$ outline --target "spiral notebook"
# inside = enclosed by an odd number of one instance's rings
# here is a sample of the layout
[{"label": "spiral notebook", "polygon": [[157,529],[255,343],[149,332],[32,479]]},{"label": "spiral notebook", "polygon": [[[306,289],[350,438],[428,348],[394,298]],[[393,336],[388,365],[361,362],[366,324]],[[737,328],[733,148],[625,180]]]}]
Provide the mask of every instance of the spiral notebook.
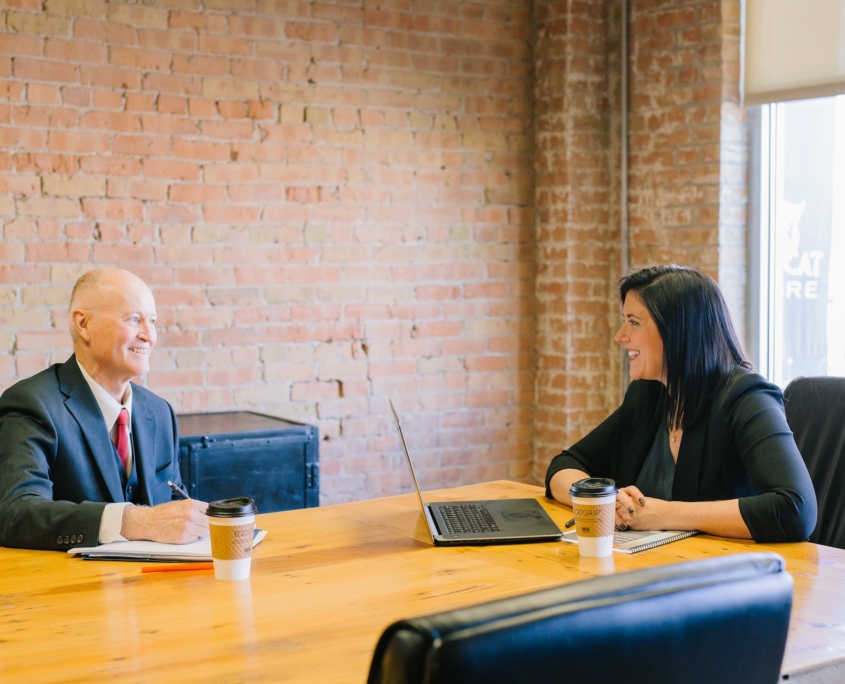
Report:
[{"label": "spiral notebook", "polygon": [[[636,553],[654,548],[699,534],[698,530],[676,531],[618,531],[614,532],[613,551],[629,554]],[[577,544],[577,536],[575,531],[568,531],[560,538],[564,541]]]},{"label": "spiral notebook", "polygon": [[[149,541],[132,541],[112,542],[93,547],[79,547],[68,550],[68,555],[79,556],[85,560],[107,560],[157,562],[212,562],[210,537],[206,536],[192,543],[184,544],[168,544]],[[254,529],[253,547],[259,544],[267,534],[266,530]]]}]

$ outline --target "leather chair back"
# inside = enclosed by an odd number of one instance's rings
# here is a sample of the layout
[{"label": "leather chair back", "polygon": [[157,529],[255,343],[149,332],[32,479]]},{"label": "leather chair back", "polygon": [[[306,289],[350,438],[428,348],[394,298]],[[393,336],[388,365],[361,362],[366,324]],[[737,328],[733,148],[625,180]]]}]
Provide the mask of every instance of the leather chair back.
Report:
[{"label": "leather chair back", "polygon": [[786,418],[813,482],[818,504],[818,515],[816,528],[808,539],[812,542],[845,549],[845,497],[842,492],[845,481],[845,377],[810,377],[794,379],[784,391]]},{"label": "leather chair back", "polygon": [[527,684],[564,683],[617,684],[628,681],[667,684],[708,684],[728,682],[747,684],[775,684],[779,678],[792,601],[792,580],[781,557],[772,553],[751,553],[614,574],[461,609],[395,623],[384,632],[375,648],[368,684]]}]

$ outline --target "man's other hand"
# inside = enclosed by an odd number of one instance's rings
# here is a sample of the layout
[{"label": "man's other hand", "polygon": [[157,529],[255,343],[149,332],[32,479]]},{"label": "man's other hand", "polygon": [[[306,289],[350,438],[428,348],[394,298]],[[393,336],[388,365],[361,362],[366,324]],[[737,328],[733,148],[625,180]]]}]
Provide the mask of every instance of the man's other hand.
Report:
[{"label": "man's other hand", "polygon": [[189,500],[173,501],[153,507],[137,506],[128,506],[124,508],[120,534],[128,540],[147,540],[165,543],[182,544],[193,542],[208,534],[208,519],[205,514],[208,504],[199,500],[187,499]]}]

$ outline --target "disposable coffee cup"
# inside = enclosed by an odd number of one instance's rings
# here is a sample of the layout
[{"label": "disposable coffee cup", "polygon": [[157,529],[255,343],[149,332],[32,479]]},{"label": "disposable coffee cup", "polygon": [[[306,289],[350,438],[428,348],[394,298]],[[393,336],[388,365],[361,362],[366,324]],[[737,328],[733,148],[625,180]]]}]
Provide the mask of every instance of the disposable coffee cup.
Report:
[{"label": "disposable coffee cup", "polygon": [[210,502],[206,512],[208,517],[215,578],[222,580],[240,580],[250,578],[255,516],[258,512],[253,499],[244,496]]},{"label": "disposable coffee cup", "polygon": [[580,556],[591,557],[605,557],[612,554],[615,513],[615,506],[617,490],[614,480],[603,478],[587,478],[573,483],[570,489]]}]

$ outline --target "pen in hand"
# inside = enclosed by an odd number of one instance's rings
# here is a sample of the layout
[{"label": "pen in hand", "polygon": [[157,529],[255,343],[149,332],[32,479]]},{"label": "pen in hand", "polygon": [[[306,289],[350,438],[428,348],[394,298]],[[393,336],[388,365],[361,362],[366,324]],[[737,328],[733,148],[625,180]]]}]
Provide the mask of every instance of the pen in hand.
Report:
[{"label": "pen in hand", "polygon": [[166,482],[173,492],[174,492],[180,497],[185,500],[190,499],[189,494],[171,481],[169,480]]}]

